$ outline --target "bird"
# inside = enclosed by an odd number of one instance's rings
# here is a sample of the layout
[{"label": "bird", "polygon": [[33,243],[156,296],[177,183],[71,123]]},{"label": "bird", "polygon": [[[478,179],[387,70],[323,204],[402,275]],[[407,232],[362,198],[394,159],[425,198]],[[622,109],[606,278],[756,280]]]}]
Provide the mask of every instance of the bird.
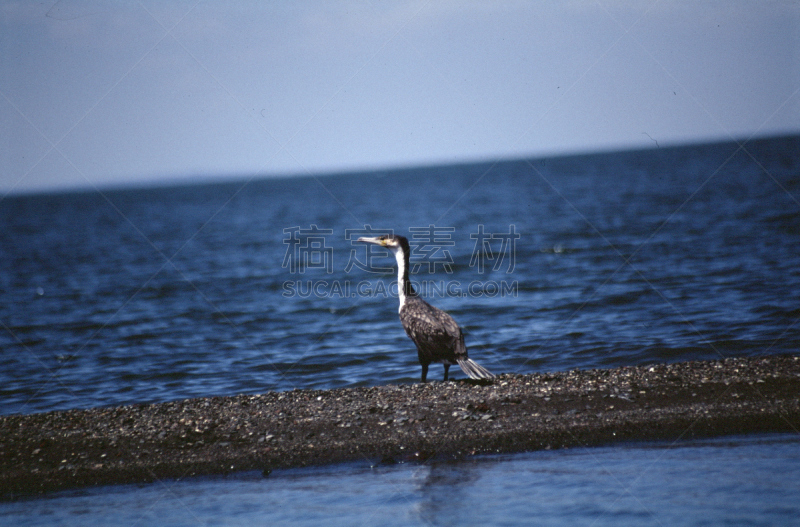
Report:
[{"label": "bird", "polygon": [[398,275],[399,318],[406,333],[416,345],[419,361],[422,367],[421,382],[426,383],[430,363],[442,363],[444,367],[444,381],[448,380],[449,366],[458,364],[462,371],[472,379],[485,380],[494,378],[493,374],[469,358],[462,330],[449,314],[431,305],[419,297],[409,278],[409,265],[410,247],[407,237],[391,234],[377,237],[359,237],[357,242],[375,244],[392,251],[397,261]]}]

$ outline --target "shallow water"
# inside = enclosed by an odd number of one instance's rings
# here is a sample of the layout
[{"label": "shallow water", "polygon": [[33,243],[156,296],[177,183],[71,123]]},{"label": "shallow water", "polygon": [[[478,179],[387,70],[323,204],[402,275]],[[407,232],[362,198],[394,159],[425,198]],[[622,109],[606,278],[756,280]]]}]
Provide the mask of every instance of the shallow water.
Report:
[{"label": "shallow water", "polygon": [[0,521],[7,525],[396,525],[543,525],[548,526],[603,525],[794,525],[800,515],[800,436],[793,434],[736,437],[668,443],[636,443],[612,446],[477,457],[459,461],[383,466],[372,466],[368,461],[341,466],[275,471],[266,478],[254,471],[226,477],[163,481],[144,486],[121,486],[55,493],[45,497],[0,504]]},{"label": "shallow water", "polygon": [[[449,311],[464,329],[471,356],[493,372],[521,373],[792,352],[800,348],[800,136],[738,145],[728,144],[310,178],[239,181],[220,185],[7,197],[0,204],[0,414],[172,400],[189,397],[408,382],[420,378],[416,355],[398,320],[391,258],[366,254],[366,245],[351,243],[365,225],[417,237],[411,263],[419,266],[414,277],[434,304]],[[300,234],[315,226],[324,231],[318,235]],[[511,234],[519,235],[513,252],[508,241]],[[441,368],[431,370],[430,378],[440,378]]]}]

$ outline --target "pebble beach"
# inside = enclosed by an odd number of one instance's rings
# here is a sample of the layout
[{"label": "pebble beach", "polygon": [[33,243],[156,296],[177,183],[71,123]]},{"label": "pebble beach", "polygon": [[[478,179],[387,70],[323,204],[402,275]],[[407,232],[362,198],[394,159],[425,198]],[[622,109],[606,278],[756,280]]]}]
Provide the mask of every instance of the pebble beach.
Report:
[{"label": "pebble beach", "polygon": [[5,499],[57,490],[109,484],[137,483],[257,469],[267,477],[272,469],[365,460],[375,463],[423,463],[430,458],[462,458],[467,456],[596,445],[635,440],[673,440],[734,434],[800,430],[800,356],[785,355],[520,375],[500,375],[492,382],[456,381],[320,390],[297,390],[251,395],[199,398],[154,404],[0,416],[0,494]]}]

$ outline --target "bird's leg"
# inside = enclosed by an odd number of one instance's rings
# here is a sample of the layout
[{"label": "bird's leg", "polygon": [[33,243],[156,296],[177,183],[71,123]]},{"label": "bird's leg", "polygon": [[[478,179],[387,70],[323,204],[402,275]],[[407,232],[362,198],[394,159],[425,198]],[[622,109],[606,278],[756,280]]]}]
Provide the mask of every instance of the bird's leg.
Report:
[{"label": "bird's leg", "polygon": [[421,381],[422,383],[426,383],[427,382],[426,380],[428,369],[428,364],[422,364],[422,370]]},{"label": "bird's leg", "polygon": [[448,374],[450,365],[445,363],[444,366],[444,381],[448,381]]}]

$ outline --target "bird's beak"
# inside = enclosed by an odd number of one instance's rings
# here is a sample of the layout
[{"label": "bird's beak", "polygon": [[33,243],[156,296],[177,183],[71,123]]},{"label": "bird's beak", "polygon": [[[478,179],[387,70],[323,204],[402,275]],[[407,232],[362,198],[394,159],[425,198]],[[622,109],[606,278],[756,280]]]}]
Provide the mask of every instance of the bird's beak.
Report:
[{"label": "bird's beak", "polygon": [[384,245],[382,240],[376,237],[361,237],[356,241],[359,242],[370,243],[378,245]]}]

